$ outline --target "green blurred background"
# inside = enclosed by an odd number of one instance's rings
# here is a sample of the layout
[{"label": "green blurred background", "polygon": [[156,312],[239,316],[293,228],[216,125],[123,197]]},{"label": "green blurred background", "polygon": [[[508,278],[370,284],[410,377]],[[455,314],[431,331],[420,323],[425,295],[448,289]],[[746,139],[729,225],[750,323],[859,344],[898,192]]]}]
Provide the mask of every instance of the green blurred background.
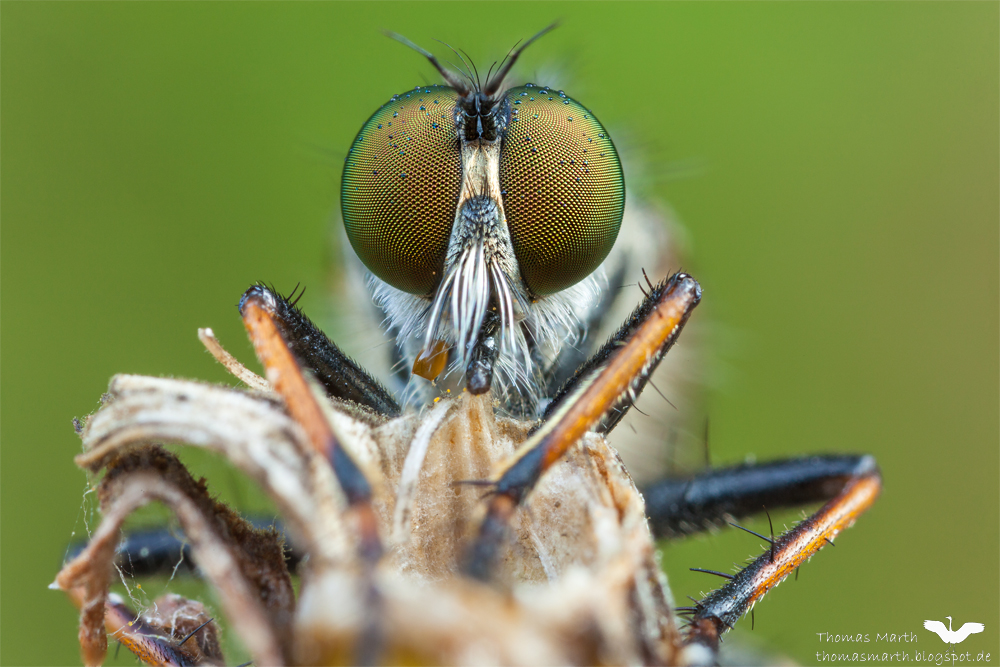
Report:
[{"label": "green blurred background", "polygon": [[[0,98],[2,341],[2,575],[0,579],[0,662],[6,665],[76,663],[76,613],[62,594],[48,590],[71,536],[84,534],[92,513],[81,508],[87,479],[71,462],[80,447],[69,420],[93,411],[112,373],[127,372],[229,381],[195,339],[196,327],[209,325],[238,357],[253,360],[234,306],[249,283],[264,278],[286,292],[299,281],[310,288],[302,303],[336,335],[359,325],[338,320],[326,293],[337,277],[334,221],[342,157],[362,122],[390,95],[437,78],[419,57],[379,34],[388,27],[442,53],[435,37],[463,47],[482,66],[557,17],[564,25],[524,54],[522,72],[562,71],[561,86],[596,112],[613,134],[645,157],[645,191],[673,206],[691,238],[687,267],[706,289],[703,310],[714,344],[708,408],[715,463],[819,451],[867,451],[879,457],[886,491],[872,511],[757,608],[756,631],[743,622],[734,635],[807,664],[824,648],[814,633],[915,632],[920,641],[901,648],[940,650],[944,645],[920,627],[925,618],[984,622],[987,629],[960,647],[1000,655],[998,599],[998,285],[1000,13],[997,3],[424,4],[4,3],[0,4]],[[678,599],[717,584],[688,566],[723,569],[756,551],[759,542],[735,530],[666,546],[663,559]],[[185,452],[185,458],[223,497],[252,507],[262,502],[245,481],[214,459]]]}]

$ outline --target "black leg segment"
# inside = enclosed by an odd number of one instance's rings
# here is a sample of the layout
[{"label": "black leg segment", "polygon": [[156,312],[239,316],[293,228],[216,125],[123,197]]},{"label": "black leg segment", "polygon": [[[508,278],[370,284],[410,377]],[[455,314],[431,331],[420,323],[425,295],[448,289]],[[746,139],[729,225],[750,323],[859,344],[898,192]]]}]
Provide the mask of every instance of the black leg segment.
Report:
[{"label": "black leg segment", "polygon": [[257,285],[247,290],[240,302],[241,313],[245,300],[252,295],[267,292],[274,298],[273,318],[288,347],[303,366],[311,371],[330,397],[350,401],[391,418],[401,415],[401,409],[388,390],[345,354],[290,301],[273,290],[262,285]]},{"label": "black leg segment", "polygon": [[[655,286],[646,278],[649,289],[647,296],[619,328],[563,385],[547,407],[541,418],[542,422],[548,421],[559,411],[568,398],[576,392],[581,383],[592,377],[597,370],[605,366],[652,316],[656,311],[663,296],[671,292],[681,283],[687,281],[697,286],[697,296],[691,305],[692,310],[701,299],[701,287],[687,274],[679,273]],[[649,351],[644,364],[638,373],[632,378],[626,391],[620,394],[594,427],[595,432],[609,434],[622,420],[639,396],[674,341],[670,340],[669,344]],[[686,323],[690,310],[680,324]]]},{"label": "black leg segment", "polygon": [[874,465],[872,457],[864,455],[825,455],[781,460],[760,464],[748,464],[711,470],[692,477],[660,481],[644,489],[648,515],[654,534],[658,537],[674,537],[701,531],[724,524],[730,518],[739,518],[771,510],[825,501],[837,495],[849,481]]},{"label": "black leg segment", "polygon": [[[117,548],[115,563],[126,576],[143,577],[161,575],[169,575],[176,571],[187,573],[197,573],[198,567],[191,552],[190,545],[169,528],[164,527],[129,531],[124,534]],[[258,531],[273,528],[280,533],[284,534],[283,524],[269,517],[251,516],[246,518]],[[303,555],[285,540],[285,561],[290,572],[294,572]],[[88,541],[78,541],[71,543],[67,551],[66,562],[71,561],[86,548]]]},{"label": "black leg segment", "polygon": [[508,461],[493,486],[486,514],[476,539],[467,553],[463,571],[480,580],[489,580],[511,517],[542,475],[562,458],[569,448],[591,429],[599,430],[612,409],[620,409],[621,415],[648,380],[649,374],[675,342],[701,297],[701,288],[691,276],[679,273],[655,286],[645,300],[613,339],[570,380],[548,408],[542,422],[531,432],[527,440]]}]

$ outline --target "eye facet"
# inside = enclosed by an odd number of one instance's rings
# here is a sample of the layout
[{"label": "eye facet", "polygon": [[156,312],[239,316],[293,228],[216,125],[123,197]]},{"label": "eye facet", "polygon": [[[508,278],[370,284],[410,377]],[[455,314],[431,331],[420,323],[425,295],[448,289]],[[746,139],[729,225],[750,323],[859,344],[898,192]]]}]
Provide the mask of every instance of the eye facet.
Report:
[{"label": "eye facet", "polygon": [[396,288],[412,294],[425,295],[431,293],[439,283],[455,215],[462,175],[461,155],[453,118],[457,95],[453,89],[445,86],[426,86],[395,96],[369,119],[359,132],[347,156],[342,182],[341,197],[343,218],[348,238],[357,255],[374,275]]},{"label": "eye facet", "polygon": [[529,84],[507,92],[511,116],[501,154],[499,175],[505,215],[523,278],[533,293],[540,295],[552,294],[577,283],[596,269],[607,256],[615,242],[623,215],[625,191],[620,160],[607,132],[591,112],[561,92]]}]

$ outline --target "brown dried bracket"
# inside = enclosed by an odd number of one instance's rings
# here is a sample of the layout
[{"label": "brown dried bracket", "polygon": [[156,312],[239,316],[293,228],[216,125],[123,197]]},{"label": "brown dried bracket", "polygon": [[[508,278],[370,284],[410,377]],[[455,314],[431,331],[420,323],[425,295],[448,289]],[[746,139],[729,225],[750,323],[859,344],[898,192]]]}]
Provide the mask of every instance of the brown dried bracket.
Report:
[{"label": "brown dried bracket", "polygon": [[[200,566],[218,592],[223,614],[259,664],[356,663],[366,648],[384,662],[469,663],[489,659],[509,663],[672,662],[679,639],[640,497],[617,455],[598,434],[588,434],[538,483],[529,511],[517,516],[497,574],[498,586],[484,586],[460,576],[460,562],[482,510],[479,489],[453,485],[455,481],[493,476],[526,439],[526,424],[495,417],[489,397],[464,394],[420,414],[375,421],[320,401],[323,418],[372,481],[372,504],[386,553],[372,572],[356,548],[358,529],[329,464],[275,394],[180,380],[123,375],[113,378],[106,403],[82,428],[84,451],[76,462],[90,471],[109,470],[100,484],[104,518],[85,551],[64,567],[56,582],[81,608],[81,643],[85,663],[98,665],[105,653],[107,630],[151,664],[217,663],[217,652],[192,655],[176,630],[146,619],[140,625],[108,591],[120,526],[131,510],[156,499],[174,509]],[[301,598],[293,603],[276,538],[269,552],[256,547],[260,536],[208,496],[202,483],[193,482],[173,456],[149,442],[185,443],[220,453],[269,492],[284,519],[289,538],[310,557],[303,567]],[[372,636],[370,618],[377,610],[379,634]]]},{"label": "brown dried bracket", "polygon": [[[150,444],[112,454],[104,464],[106,472],[97,489],[104,518],[87,548],[61,570],[55,582],[81,609],[80,641],[83,660],[88,666],[102,663],[107,650],[107,631],[150,664],[214,664],[223,660],[217,646],[196,641],[180,643],[184,625],[158,622],[155,618],[141,618],[108,593],[120,527],[129,514],[151,501],[159,501],[174,511],[204,574],[218,592],[221,605],[237,631],[248,643],[248,647],[260,664],[277,664],[286,661],[291,649],[286,640],[295,609],[294,593],[284,559],[282,538],[275,532],[258,530],[208,495],[204,482],[195,482],[173,454]],[[184,607],[190,603],[175,601],[173,606]],[[213,623],[209,623],[208,634],[215,634]]]},{"label": "brown dried bracket", "polygon": [[[108,630],[150,665],[220,663],[210,621],[196,649],[177,620],[137,616],[108,592],[120,526],[129,513],[153,499],[174,510],[201,568],[218,593],[223,612],[258,664],[454,663],[569,664],[621,663],[710,664],[716,660],[719,637],[742,610],[869,506],[880,488],[877,468],[859,470],[837,499],[817,514],[814,535],[808,525],[789,534],[787,555],[779,547],[761,557],[777,563],[738,596],[735,608],[709,604],[729,594],[725,587],[692,610],[694,624],[683,637],[655,553],[643,499],[617,454],[600,432],[588,430],[602,409],[568,420],[564,416],[594,400],[607,406],[634,399],[636,373],[642,379],[679,330],[699,292],[689,277],[679,276],[651,292],[634,321],[653,341],[639,345],[609,343],[608,352],[556,409],[556,416],[572,429],[553,447],[542,446],[558,431],[496,416],[489,396],[455,395],[424,411],[387,419],[323,396],[268,325],[267,301],[250,305],[244,317],[268,374],[269,385],[226,356],[212,336],[206,346],[231,370],[259,388],[248,391],[187,381],[130,376],[113,377],[106,404],[81,429],[85,448],[76,463],[95,473],[107,470],[98,487],[104,518],[86,549],[65,567],[55,582],[81,609],[81,644],[85,663],[98,664],[105,655]],[[182,443],[218,452],[253,479],[271,496],[283,517],[289,538],[305,553],[300,599],[295,601],[277,536],[258,532],[208,496],[204,483],[193,481],[173,455],[149,443]],[[550,454],[519,494],[496,493],[484,504],[481,489],[462,480],[504,480],[531,451]],[[524,501],[530,488],[530,503],[506,515],[498,539],[484,542],[481,526],[497,498]],[[470,543],[489,545],[489,586],[462,575]],[[173,600],[194,622],[211,620],[184,600]],[[605,372],[618,374],[601,392],[592,380]],[[622,339],[646,341],[626,325]],[[681,311],[660,312],[663,304],[683,304]],[[356,471],[367,486],[350,485]]]}]

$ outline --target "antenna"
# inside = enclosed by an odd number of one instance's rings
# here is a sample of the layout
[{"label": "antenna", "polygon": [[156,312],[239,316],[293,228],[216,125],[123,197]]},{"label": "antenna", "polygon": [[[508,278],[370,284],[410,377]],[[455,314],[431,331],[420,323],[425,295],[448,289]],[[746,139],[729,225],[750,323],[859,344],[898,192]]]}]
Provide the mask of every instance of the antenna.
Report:
[{"label": "antenna", "polygon": [[383,34],[418,52],[430,61],[450,86],[454,88],[462,95],[466,95],[471,91],[467,84],[453,72],[443,67],[434,55],[428,51],[422,48],[400,34],[386,30]]},{"label": "antenna", "polygon": [[539,38],[552,30],[558,26],[558,22],[554,22],[536,34],[525,42],[519,47],[515,46],[508,54],[492,79],[488,80],[485,87],[482,92],[487,96],[492,96],[497,92],[502,84],[504,79],[517,60],[520,55],[525,49]]},{"label": "antenna", "polygon": [[475,90],[478,91],[480,87],[476,79],[473,78],[472,73],[472,69],[464,56],[457,50],[449,44],[441,40],[435,40],[449,48],[461,61],[465,67],[464,71],[452,62],[446,61],[458,70],[461,74],[467,78]]}]

